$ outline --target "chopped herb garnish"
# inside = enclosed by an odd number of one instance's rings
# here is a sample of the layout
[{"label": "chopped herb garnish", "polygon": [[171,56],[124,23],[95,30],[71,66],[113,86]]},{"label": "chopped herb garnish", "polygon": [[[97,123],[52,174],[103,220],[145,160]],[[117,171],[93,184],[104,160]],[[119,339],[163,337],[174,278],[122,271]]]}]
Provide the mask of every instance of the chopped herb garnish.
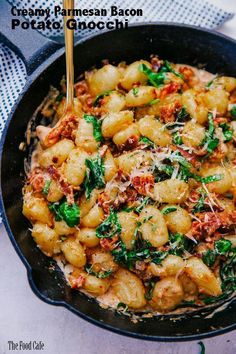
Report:
[{"label": "chopped herb garnish", "polygon": [[145,206],[147,205],[150,200],[150,199],[149,197],[145,197],[140,205],[134,209],[135,212],[140,213]]},{"label": "chopped herb garnish", "polygon": [[103,138],[102,136],[101,129],[101,123],[96,117],[91,115],[86,115],[85,113],[84,117],[85,121],[92,124],[93,126],[93,134],[94,138],[97,142],[101,142]]},{"label": "chopped herb garnish", "polygon": [[136,87],[132,89],[133,94],[136,98],[137,97],[139,92],[139,88],[137,87]]},{"label": "chopped herb garnish", "polygon": [[171,206],[167,207],[164,207],[161,212],[162,212],[163,216],[164,215],[168,214],[177,210],[177,207]]},{"label": "chopped herb garnish", "polygon": [[96,272],[93,271],[93,268],[91,264],[87,263],[85,266],[85,269],[87,273],[95,276],[100,279],[103,279],[109,277],[113,272],[112,270]]},{"label": "chopped herb garnish", "polygon": [[87,165],[85,180],[84,184],[85,188],[85,194],[87,199],[89,199],[92,191],[96,188],[100,189],[104,187],[105,186],[105,182],[104,178],[105,170],[103,162],[101,156],[96,157],[98,158],[92,159],[86,159],[85,161],[86,167]]},{"label": "chopped herb garnish", "polygon": [[152,147],[155,147],[154,141],[153,143],[149,138],[145,137],[141,137],[139,141],[142,143],[149,145]]},{"label": "chopped herb garnish", "polygon": [[144,64],[140,64],[139,67],[139,71],[140,71],[146,75],[149,80],[149,81],[153,86],[158,87],[164,84],[165,78],[166,76],[164,72],[160,72],[158,73],[154,72]]},{"label": "chopped herb garnish", "polygon": [[55,220],[58,221],[64,220],[69,227],[73,227],[79,224],[80,220],[80,210],[78,205],[74,203],[74,204],[69,205],[66,201],[61,201],[63,202],[56,202],[49,205],[49,209],[55,214]]},{"label": "chopped herb garnish", "polygon": [[192,211],[193,214],[196,213],[203,211],[205,206],[205,200],[206,196],[207,196],[205,192],[204,191],[198,201],[194,207]]},{"label": "chopped herb garnish", "polygon": [[183,143],[181,136],[179,133],[180,132],[175,132],[173,135],[172,139],[174,144],[178,145],[182,145]]},{"label": "chopped herb garnish", "polygon": [[110,95],[113,90],[108,90],[106,91],[105,91],[102,93],[96,96],[95,100],[94,101],[93,106],[95,107],[99,105],[99,101],[105,97]]},{"label": "chopped herb garnish", "polygon": [[230,141],[233,137],[233,131],[231,130],[229,125],[225,123],[224,123],[220,124],[220,126],[221,127],[225,140],[224,138],[224,142],[226,142]]},{"label": "chopped herb garnish", "polygon": [[99,238],[110,238],[116,235],[120,234],[120,233],[122,229],[118,219],[117,213],[116,213],[111,207],[109,216],[97,227],[96,232],[96,236]]},{"label": "chopped herb garnish", "polygon": [[48,195],[51,183],[51,180],[47,180],[44,185],[42,193],[45,195]]},{"label": "chopped herb garnish", "polygon": [[146,103],[144,106],[150,106],[155,104],[161,100],[157,98],[158,99],[154,99]]},{"label": "chopped herb garnish", "polygon": [[215,182],[221,180],[224,176],[221,174],[216,174],[214,175],[203,177],[200,178],[200,182],[207,184],[213,182]]}]

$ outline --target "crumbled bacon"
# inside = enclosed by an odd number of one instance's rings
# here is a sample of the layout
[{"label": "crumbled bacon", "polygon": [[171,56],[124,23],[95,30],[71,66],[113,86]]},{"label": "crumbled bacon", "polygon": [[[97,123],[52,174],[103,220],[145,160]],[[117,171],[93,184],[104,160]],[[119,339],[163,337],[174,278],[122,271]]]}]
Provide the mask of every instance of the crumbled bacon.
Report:
[{"label": "crumbled bacon", "polygon": [[39,168],[35,168],[31,173],[28,179],[29,184],[33,187],[34,191],[39,192],[41,192],[43,189],[45,182],[45,173]]},{"label": "crumbled bacon", "polygon": [[104,192],[102,193],[100,193],[98,197],[98,204],[101,208],[102,206],[103,212],[104,210],[105,215],[108,215],[110,210],[110,197],[108,193]]},{"label": "crumbled bacon", "polygon": [[46,137],[43,143],[46,147],[49,147],[53,145],[58,142],[61,138],[72,138],[72,134],[75,129],[76,129],[78,122],[78,118],[73,114],[69,114],[60,120],[59,120],[55,127],[54,126]]},{"label": "crumbled bacon", "polygon": [[181,105],[179,101],[177,100],[172,103],[165,105],[160,108],[160,116],[161,120],[165,122],[166,123],[170,122],[174,122],[175,121],[175,117],[174,114],[178,112],[181,108]]},{"label": "crumbled bacon", "polygon": [[73,289],[82,287],[85,281],[85,276],[81,274],[77,277],[70,276],[69,278],[71,286]]},{"label": "crumbled bacon", "polygon": [[136,176],[132,178],[131,182],[133,186],[138,192],[138,193],[143,195],[147,195],[154,186],[154,176],[152,175],[146,175],[142,176]]},{"label": "crumbled bacon", "polygon": [[173,82],[172,83],[165,85],[164,88],[161,89],[160,94],[158,98],[162,99],[169,94],[173,93],[178,92],[178,91],[181,87],[181,85],[179,83]]},{"label": "crumbled bacon", "polygon": [[79,82],[75,85],[75,89],[76,95],[78,97],[87,93],[88,93],[88,86],[85,80]]},{"label": "crumbled bacon", "polygon": [[175,145],[171,145],[171,149],[174,151],[179,151],[183,157],[184,157],[189,161],[190,161],[193,166],[197,168],[200,167],[200,163],[195,155],[195,150],[194,153],[191,153],[185,150],[180,147]]},{"label": "crumbled bacon", "polygon": [[100,243],[101,247],[107,251],[111,251],[112,250],[116,247],[116,243],[118,240],[118,236],[115,236],[111,238],[102,238],[100,241]]},{"label": "crumbled bacon", "polygon": [[190,234],[194,237],[198,239],[209,237],[215,234],[216,230],[220,228],[222,228],[227,229],[236,224],[236,211],[229,212],[225,211],[221,212],[212,212],[200,213],[196,214],[198,221],[193,221],[192,223],[192,227],[190,231]]},{"label": "crumbled bacon", "polygon": [[119,148],[121,150],[130,150],[134,149],[137,145],[139,140],[139,137],[137,135],[133,135],[129,137],[124,144],[120,145]]},{"label": "crumbled bacon", "polygon": [[65,195],[67,199],[68,204],[72,204],[74,203],[74,199],[73,188],[63,177],[56,168],[52,165],[48,167],[48,172],[53,179],[59,183],[61,189]]},{"label": "crumbled bacon", "polygon": [[185,66],[184,67],[180,67],[179,70],[179,71],[185,78],[187,80],[191,79],[194,75],[194,71],[190,68]]}]

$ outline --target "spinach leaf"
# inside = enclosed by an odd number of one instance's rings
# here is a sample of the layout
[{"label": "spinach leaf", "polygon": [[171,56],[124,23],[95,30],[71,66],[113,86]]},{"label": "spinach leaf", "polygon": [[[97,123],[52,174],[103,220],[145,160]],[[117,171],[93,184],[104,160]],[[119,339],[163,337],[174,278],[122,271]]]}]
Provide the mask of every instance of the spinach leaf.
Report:
[{"label": "spinach leaf", "polygon": [[93,126],[93,134],[94,138],[97,142],[101,142],[103,138],[102,136],[101,129],[101,122],[94,116],[85,114],[84,117],[85,121],[92,124]]},{"label": "spinach leaf", "polygon": [[150,83],[154,86],[158,88],[159,87],[164,84],[165,78],[165,74],[164,72],[160,72],[158,73],[154,72],[144,64],[140,64],[139,67],[139,71],[145,74],[149,80]]},{"label": "spinach leaf", "polygon": [[164,63],[164,68],[161,69],[162,72],[162,70],[165,71],[172,72],[174,75],[182,79],[184,79],[184,76],[180,73],[174,70],[174,69],[171,65],[169,61],[165,60]]},{"label": "spinach leaf", "polygon": [[203,177],[200,178],[200,182],[207,184],[213,182],[221,180],[223,177],[223,175],[221,174],[216,174],[214,175]]},{"label": "spinach leaf", "polygon": [[236,118],[236,104],[234,105],[233,106],[230,111],[231,116],[234,118]]},{"label": "spinach leaf", "polygon": [[62,202],[58,203],[60,202],[53,203],[49,205],[49,209],[55,214],[55,220],[58,221],[64,220],[69,227],[73,227],[79,224],[80,220],[80,210],[78,205],[74,203],[74,204],[69,205],[66,201],[62,201]]},{"label": "spinach leaf", "polygon": [[183,256],[182,255],[185,250],[189,252],[192,251],[192,250],[194,246],[194,242],[187,238],[184,234],[177,233],[175,234],[170,234],[169,239],[170,248],[169,253],[172,254],[179,256]]},{"label": "spinach leaf", "polygon": [[220,126],[221,127],[225,140],[224,138],[224,142],[228,142],[228,141],[232,140],[233,136],[233,131],[231,130],[229,125],[225,123],[224,123],[220,124]]},{"label": "spinach leaf", "polygon": [[149,301],[152,299],[154,289],[156,282],[152,280],[149,280],[146,285],[146,283],[145,282],[146,288],[145,298]]},{"label": "spinach leaf", "polygon": [[122,229],[118,219],[117,213],[111,207],[109,216],[96,228],[96,236],[99,238],[110,238],[116,235],[120,234],[120,233]]},{"label": "spinach leaf", "polygon": [[205,145],[206,143],[206,148],[208,152],[208,154],[207,156],[213,152],[219,144],[219,139],[214,136],[215,130],[214,122],[212,113],[208,113],[208,119],[209,125],[208,130],[206,133],[205,137],[202,142],[201,145]]},{"label": "spinach leaf", "polygon": [[219,240],[214,243],[216,253],[219,255],[224,255],[226,254],[231,250],[232,242],[229,240],[223,238]]},{"label": "spinach leaf", "polygon": [[86,172],[84,185],[85,187],[85,194],[87,199],[89,199],[92,191],[96,188],[100,189],[104,187],[105,186],[105,182],[104,178],[105,170],[103,162],[101,156],[96,157],[98,158],[92,159],[87,159],[86,158],[85,163],[87,167]]},{"label": "spinach leaf", "polygon": [[93,106],[95,107],[99,105],[99,101],[103,98],[109,95],[110,95],[111,92],[113,92],[113,90],[109,90],[105,91],[102,93],[96,96],[95,100],[94,101]]},{"label": "spinach leaf", "polygon": [[48,195],[50,186],[51,184],[51,180],[47,180],[44,185],[42,193],[45,195]]},{"label": "spinach leaf", "polygon": [[185,107],[182,107],[180,111],[178,112],[177,117],[177,121],[178,121],[182,122],[189,118],[189,114],[186,109]]},{"label": "spinach leaf", "polygon": [[198,201],[192,210],[193,215],[195,213],[196,213],[200,212],[204,210],[205,203],[205,199],[207,196],[206,192],[204,190],[203,192],[202,190],[201,195]]},{"label": "spinach leaf", "polygon": [[207,249],[207,251],[203,253],[202,259],[205,264],[209,267],[212,267],[214,264],[216,260],[216,255],[214,251],[209,249],[208,251]]},{"label": "spinach leaf", "polygon": [[147,107],[145,106],[150,106],[155,104],[161,100],[157,98],[155,99],[154,99],[148,102],[143,106]]}]

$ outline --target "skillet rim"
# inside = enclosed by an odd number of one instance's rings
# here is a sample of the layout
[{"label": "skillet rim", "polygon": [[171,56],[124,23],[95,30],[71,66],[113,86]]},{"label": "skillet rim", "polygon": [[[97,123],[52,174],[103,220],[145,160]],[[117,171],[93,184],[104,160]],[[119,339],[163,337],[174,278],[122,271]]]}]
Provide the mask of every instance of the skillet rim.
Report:
[{"label": "skillet rim", "polygon": [[[64,307],[81,318],[101,328],[117,334],[138,339],[151,341],[170,342],[192,341],[211,337],[223,334],[236,329],[236,322],[229,326],[199,334],[191,335],[169,336],[158,336],[136,333],[126,330],[120,329],[88,316],[65,301],[57,300],[51,300],[39,291],[34,281],[32,273],[33,270],[21,251],[15,239],[7,218],[2,193],[2,177],[1,173],[2,169],[2,156],[9,125],[13,117],[16,110],[25,94],[27,93],[31,86],[50,65],[64,54],[65,50],[63,47],[59,49],[49,58],[43,63],[26,79],[26,83],[12,108],[5,125],[0,143],[0,206],[2,213],[2,220],[13,247],[23,263],[27,271],[27,276],[30,287],[36,296],[44,302],[51,305]],[[185,28],[193,30],[197,32],[207,33],[223,40],[231,43],[236,46],[236,40],[214,30],[207,29],[191,25],[172,22],[141,22],[132,24],[128,27],[144,27],[159,26],[175,28]],[[125,29],[120,29],[122,30],[102,31],[99,33],[89,35],[79,40],[75,43],[75,47],[80,44],[86,42],[95,37],[104,35],[109,32],[125,31]]]}]

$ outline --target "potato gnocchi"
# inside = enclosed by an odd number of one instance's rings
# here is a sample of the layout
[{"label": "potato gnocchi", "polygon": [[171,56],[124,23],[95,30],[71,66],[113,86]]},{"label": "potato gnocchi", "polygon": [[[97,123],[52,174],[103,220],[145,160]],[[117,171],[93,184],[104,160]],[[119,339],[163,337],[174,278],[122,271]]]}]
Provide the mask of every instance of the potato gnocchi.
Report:
[{"label": "potato gnocchi", "polygon": [[[65,273],[69,286],[98,299],[101,303],[114,308],[137,312],[168,313],[178,308],[201,307],[226,298],[233,293],[236,286],[236,237],[235,233],[236,219],[235,201],[236,197],[236,161],[235,157],[236,115],[236,78],[214,75],[186,65],[170,63],[153,55],[149,60],[139,60],[128,65],[123,62],[116,66],[106,62],[102,68],[86,72],[81,80],[75,84],[74,109],[63,114],[65,105],[65,95],[64,86],[52,96],[42,109],[42,114],[49,123],[48,128],[40,125],[36,128],[37,140],[35,147],[36,155],[23,189],[23,213],[32,225],[32,236],[41,251],[47,256],[57,259],[70,269]],[[211,81],[204,80],[204,74]]]}]

